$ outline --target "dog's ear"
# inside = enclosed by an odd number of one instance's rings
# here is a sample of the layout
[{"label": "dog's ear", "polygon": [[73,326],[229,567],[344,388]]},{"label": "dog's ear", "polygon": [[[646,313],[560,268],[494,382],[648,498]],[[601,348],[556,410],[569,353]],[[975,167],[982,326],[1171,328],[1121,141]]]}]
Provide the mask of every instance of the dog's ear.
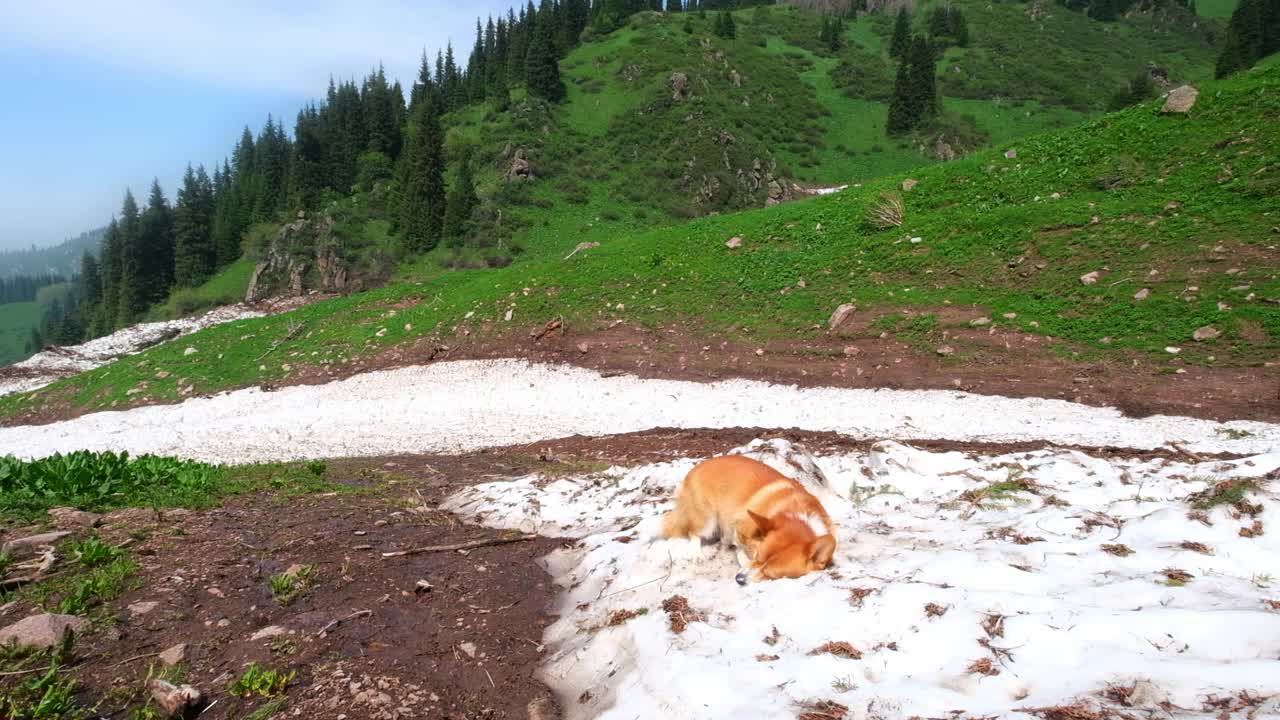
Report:
[{"label": "dog's ear", "polygon": [[820,537],[813,541],[810,547],[809,554],[809,559],[812,566],[816,568],[825,568],[830,564],[835,550],[835,540],[833,536],[829,534]]},{"label": "dog's ear", "polygon": [[756,525],[762,534],[766,534],[774,528],[774,525],[770,519],[760,515],[750,510],[747,510],[747,514]]}]

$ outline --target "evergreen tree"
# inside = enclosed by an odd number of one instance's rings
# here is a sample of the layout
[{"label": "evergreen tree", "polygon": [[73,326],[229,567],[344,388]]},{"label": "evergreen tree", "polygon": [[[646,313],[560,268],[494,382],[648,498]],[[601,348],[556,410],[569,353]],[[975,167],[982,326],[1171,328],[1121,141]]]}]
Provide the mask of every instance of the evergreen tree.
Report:
[{"label": "evergreen tree", "polygon": [[311,210],[317,207],[327,185],[327,170],[329,162],[326,152],[327,144],[322,118],[314,105],[299,111],[296,122],[289,177],[290,187],[289,194],[293,205],[302,209]]},{"label": "evergreen tree", "polygon": [[919,35],[913,39],[910,62],[911,70],[910,84],[914,107],[917,111],[916,127],[921,127],[927,124],[938,115],[939,107],[936,84],[936,56],[933,48],[926,37]]},{"label": "evergreen tree", "polygon": [[914,127],[917,110],[914,106],[914,101],[910,89],[911,70],[910,63],[904,59],[899,62],[896,74],[894,86],[888,110],[886,125],[887,134],[896,135],[906,133]]},{"label": "evergreen tree", "polygon": [[1257,61],[1280,50],[1280,0],[1240,0],[1229,20],[1224,44],[1215,69],[1216,76],[1220,78],[1253,66]]},{"label": "evergreen tree", "polygon": [[911,41],[911,27],[910,19],[905,5],[899,9],[896,17],[889,52],[890,56],[902,60],[910,49]]},{"label": "evergreen tree", "polygon": [[456,180],[449,190],[446,210],[443,221],[443,235],[447,243],[452,246],[461,246],[469,229],[472,213],[479,203],[475,188],[472,173],[470,152],[467,152],[462,158]]},{"label": "evergreen tree", "polygon": [[153,180],[147,207],[140,219],[139,244],[142,262],[139,280],[139,299],[143,304],[138,313],[150,305],[164,300],[174,283],[175,249],[173,212],[157,180]]},{"label": "evergreen tree", "polygon": [[412,253],[424,253],[436,247],[441,237],[446,200],[446,189],[443,175],[444,169],[443,134],[437,100],[431,99],[416,108],[404,160],[404,169],[400,186],[400,227],[405,248]]},{"label": "evergreen tree", "polygon": [[684,9],[682,5],[682,0],[667,0],[666,7],[666,11],[669,13],[673,13],[682,12]]},{"label": "evergreen tree", "polygon": [[79,314],[83,328],[83,332],[88,336],[97,337],[97,318],[102,308],[102,273],[99,265],[91,252],[86,250],[81,257],[81,273],[77,282],[79,301]]},{"label": "evergreen tree", "polygon": [[113,217],[103,238],[101,267],[102,281],[102,301],[93,321],[90,333],[96,337],[107,334],[114,326],[119,310],[123,266],[121,229],[117,220]]},{"label": "evergreen tree", "polygon": [[525,82],[529,93],[553,102],[559,102],[565,96],[565,88],[560,77],[558,63],[552,42],[553,22],[550,0],[543,0],[542,10],[538,11],[533,21],[534,27],[529,43],[525,63]]},{"label": "evergreen tree", "polygon": [[174,211],[174,278],[177,285],[187,287],[198,285],[212,275],[216,266],[217,256],[214,240],[214,213],[213,186],[202,165],[197,173],[188,165],[178,194]]},{"label": "evergreen tree", "polygon": [[146,262],[141,238],[140,213],[135,199],[130,191],[127,191],[122,206],[119,228],[120,272],[116,313],[112,327],[118,327],[128,325],[145,309],[147,300],[147,289],[144,275]]}]

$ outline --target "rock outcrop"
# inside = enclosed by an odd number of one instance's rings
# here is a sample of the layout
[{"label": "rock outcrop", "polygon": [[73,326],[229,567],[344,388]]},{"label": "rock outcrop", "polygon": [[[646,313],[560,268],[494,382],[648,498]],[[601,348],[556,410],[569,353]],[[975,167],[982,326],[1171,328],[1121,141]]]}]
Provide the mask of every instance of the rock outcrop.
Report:
[{"label": "rock outcrop", "polygon": [[270,297],[288,294],[298,296],[309,290],[339,292],[348,289],[349,267],[344,257],[344,242],[333,233],[334,220],[326,215],[308,219],[299,212],[299,219],[283,227],[266,249],[262,260],[258,262],[251,277],[245,300],[251,303]]},{"label": "rock outcrop", "polygon": [[522,148],[516,148],[512,154],[510,164],[504,176],[507,182],[531,180],[535,179],[531,162],[529,160],[526,150]]},{"label": "rock outcrop", "polygon": [[669,84],[672,90],[672,100],[679,101],[685,99],[689,96],[689,79],[686,73],[680,72],[673,72],[669,79]]},{"label": "rock outcrop", "polygon": [[1196,88],[1190,85],[1184,85],[1169,91],[1166,101],[1161,110],[1162,113],[1186,113],[1195,105],[1199,92]]}]

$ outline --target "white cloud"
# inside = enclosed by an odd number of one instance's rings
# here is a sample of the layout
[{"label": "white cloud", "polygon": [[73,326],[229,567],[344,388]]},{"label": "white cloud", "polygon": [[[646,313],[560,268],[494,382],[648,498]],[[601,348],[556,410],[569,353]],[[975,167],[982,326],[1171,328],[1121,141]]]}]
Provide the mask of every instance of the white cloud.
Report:
[{"label": "white cloud", "polygon": [[451,39],[461,62],[471,50],[476,16],[504,13],[511,0],[483,0],[461,3],[436,0],[413,3],[404,0],[268,2],[225,0],[221,2],[168,2],[164,0],[127,0],[119,4],[94,0],[5,3],[0,12],[0,41],[10,46],[92,60],[128,69],[156,72],[227,86],[310,96],[322,94],[328,77],[358,77],[382,60],[389,74],[408,84],[416,74],[418,59],[424,47],[432,54]]}]

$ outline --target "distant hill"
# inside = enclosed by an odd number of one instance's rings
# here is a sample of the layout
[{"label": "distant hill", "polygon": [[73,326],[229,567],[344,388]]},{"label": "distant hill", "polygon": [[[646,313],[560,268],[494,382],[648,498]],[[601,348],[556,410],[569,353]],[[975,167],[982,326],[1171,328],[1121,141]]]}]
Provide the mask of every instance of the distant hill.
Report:
[{"label": "distant hill", "polygon": [[80,259],[86,249],[98,253],[106,228],[102,227],[85,232],[56,245],[40,248],[33,247],[26,250],[0,252],[0,276],[24,274],[34,275],[52,273],[69,277],[79,272]]}]

